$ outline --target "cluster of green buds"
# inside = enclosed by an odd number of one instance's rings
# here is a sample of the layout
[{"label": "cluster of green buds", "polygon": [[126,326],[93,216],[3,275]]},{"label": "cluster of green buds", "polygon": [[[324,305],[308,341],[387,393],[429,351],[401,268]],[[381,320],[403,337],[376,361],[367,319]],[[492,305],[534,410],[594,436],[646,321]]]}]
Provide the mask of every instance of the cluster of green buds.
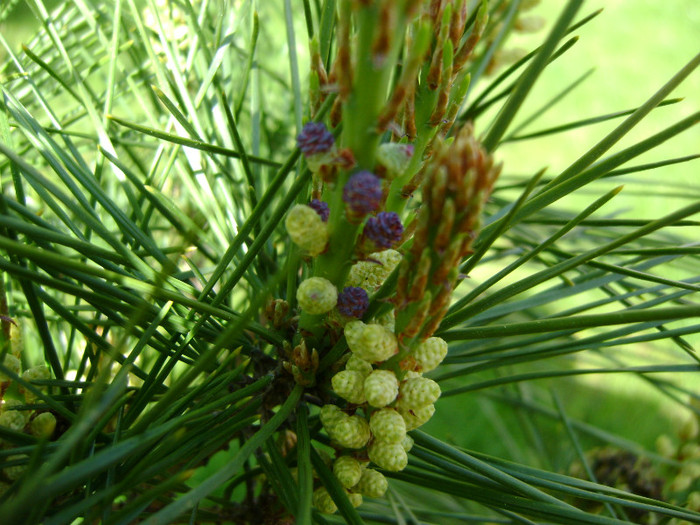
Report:
[{"label": "cluster of green buds", "polygon": [[[700,513],[700,417],[697,412],[700,408],[700,403],[696,401],[690,405],[696,410],[685,419],[679,427],[675,437],[664,434],[658,437],[656,443],[657,452],[681,466],[667,476],[668,481],[665,488],[666,500]],[[688,522],[674,518],[669,523],[676,525],[684,525]]]},{"label": "cluster of green buds", "polygon": [[[540,31],[544,28],[546,21],[543,17],[530,14],[531,10],[540,4],[540,0],[524,0],[519,3],[516,12],[512,18],[512,31],[519,33],[535,33]],[[506,45],[495,49],[489,61],[486,65],[484,73],[488,75],[494,74],[500,69],[521,59],[527,54],[526,50],[520,47],[513,47]],[[509,5],[502,3],[494,8],[493,17],[488,33],[484,34],[483,42],[487,45],[493,45],[498,38],[510,18]]]},{"label": "cluster of green buds", "polygon": [[[572,465],[570,471],[572,475],[584,479],[590,479],[589,476],[593,476],[597,483],[640,496],[658,500],[662,499],[663,494],[664,478],[660,476],[657,467],[647,458],[614,446],[606,446],[592,449],[586,453],[586,468],[579,460]],[[658,523],[655,516],[644,508],[626,508],[625,511],[630,523],[642,523],[647,524]],[[599,512],[604,506],[599,502],[587,501],[580,504],[589,512]]]},{"label": "cluster of green buds", "polygon": [[[23,432],[41,439],[49,439],[54,433],[57,421],[55,417],[51,412],[35,410],[30,406],[39,403],[38,394],[19,383],[15,384],[13,376],[19,376],[25,384],[50,379],[50,372],[47,366],[41,365],[27,368],[23,370],[21,361],[22,343],[21,332],[18,325],[11,323],[9,332],[10,338],[8,351],[0,355],[0,362],[12,375],[0,373],[0,427],[15,432]],[[7,457],[7,461],[13,464],[0,470],[0,495],[9,489],[10,485],[20,477],[24,470],[29,456],[18,454]],[[0,439],[0,448],[5,449],[13,448],[11,443]],[[39,385],[31,385],[39,391],[44,391],[46,387]]]},{"label": "cluster of green buds", "polygon": [[[345,0],[338,2],[335,49],[322,49],[318,39],[311,40],[311,114],[313,118],[328,96],[335,95],[329,115],[307,122],[297,137],[297,145],[314,177],[309,195],[289,210],[284,226],[302,261],[294,297],[286,297],[297,331],[287,345],[285,367],[299,384],[314,389],[315,398],[324,400],[318,416],[335,452],[333,472],[353,505],[360,505],[363,497],[381,497],[388,487],[384,472],[404,470],[413,441],[407,433],[430,420],[441,392],[439,385],[424,374],[436,369],[448,353],[447,343],[434,335],[448,306],[459,276],[459,267],[478,232],[482,210],[500,170],[474,137],[469,124],[457,131],[452,129],[469,86],[469,63],[489,20],[487,3],[479,3],[471,13],[467,0],[380,0],[376,2]],[[325,488],[320,485],[313,494],[314,506],[322,512],[334,512],[337,506]]]}]

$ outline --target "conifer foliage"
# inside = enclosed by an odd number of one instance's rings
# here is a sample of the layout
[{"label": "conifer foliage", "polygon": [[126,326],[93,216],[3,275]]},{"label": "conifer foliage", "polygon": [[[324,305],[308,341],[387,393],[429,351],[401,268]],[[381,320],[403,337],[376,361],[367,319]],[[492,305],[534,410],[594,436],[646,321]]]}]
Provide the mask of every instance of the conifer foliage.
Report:
[{"label": "conifer foliage", "polygon": [[[698,55],[638,108],[533,133],[544,137],[604,120],[623,120],[562,173],[526,173],[500,160],[499,147],[529,135],[508,134],[542,72],[555,60],[566,60],[575,32],[599,15],[585,12],[582,0],[568,0],[552,26],[544,28],[533,0],[277,0],[273,1],[123,0],[62,2],[53,13],[34,0],[28,3],[43,25],[20,53],[4,41],[9,59],[0,68],[0,269],[0,520],[3,524],[256,523],[700,523],[699,389],[686,379],[700,372],[692,338],[698,336],[700,252],[687,232],[700,208],[697,189],[673,213],[652,220],[614,219],[609,203],[621,190],[602,191],[598,181],[694,160],[698,155],[634,165],[633,159],[698,123],[698,112],[634,144],[608,152],[655,107],[680,102],[667,96],[700,64]],[[624,373],[642,377],[644,388],[685,414],[678,447],[663,433],[656,453],[570,413],[557,393],[570,375]],[[530,52],[518,54],[507,43],[513,32],[537,32],[542,43]],[[617,356],[608,349],[656,343],[664,358]],[[562,199],[578,195],[587,202],[574,212]],[[544,107],[527,121],[530,125],[551,108]],[[522,432],[503,433],[516,420]]]}]

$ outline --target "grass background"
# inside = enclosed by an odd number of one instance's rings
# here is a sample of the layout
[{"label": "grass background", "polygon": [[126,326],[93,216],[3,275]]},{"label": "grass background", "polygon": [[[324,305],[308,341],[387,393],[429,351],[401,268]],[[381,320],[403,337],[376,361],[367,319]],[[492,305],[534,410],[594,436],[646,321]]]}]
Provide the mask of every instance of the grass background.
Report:
[{"label": "grass background", "polygon": [[[696,0],[614,0],[585,2],[581,15],[605,7],[602,14],[576,33],[581,39],[565,56],[548,68],[535,88],[522,114],[524,119],[557,95],[562,88],[593,66],[596,70],[569,96],[540,117],[524,131],[530,132],[567,122],[636,107],[642,103],[680,69],[700,48],[700,2]],[[521,386],[519,395],[536,399],[550,395],[559,397],[567,414],[635,441],[650,448],[658,434],[671,431],[684,416],[677,408],[645,386],[642,379],[628,375],[604,375],[572,379],[547,380]],[[472,394],[441,400],[438,411],[427,427],[466,447],[532,464],[536,455],[527,452],[546,445],[551,464],[542,466],[565,471],[573,457],[570,444],[559,422],[532,417],[527,411],[506,409],[498,400]],[[506,167],[505,175],[531,174],[544,166],[549,166],[548,174],[553,177],[622,121],[617,120],[539,139],[510,143],[497,152]],[[608,214],[613,209],[623,217],[657,218],[678,207],[678,201],[700,195],[699,164],[695,162],[633,175],[636,180],[645,180],[648,192],[625,191],[605,209]],[[700,108],[700,73],[694,72],[674,95],[686,98],[682,103],[656,110],[617,146],[616,150],[648,136]],[[634,161],[636,165],[700,152],[700,132],[695,128]],[[20,3],[9,18],[0,23],[0,30],[17,47],[28,40],[40,23]],[[540,42],[556,17],[562,3],[556,0],[544,0],[531,14],[545,17],[548,23],[542,33],[517,37],[509,45],[530,49]],[[657,353],[678,350],[653,345],[641,345],[620,352],[641,354],[647,359]],[[664,180],[680,181],[688,187],[688,194],[675,197],[664,193]],[[563,201],[574,210],[593,199],[590,193]],[[599,196],[622,182],[616,179],[599,183],[594,190]],[[306,54],[304,33],[299,25],[299,54]],[[479,280],[479,272],[490,273],[489,267],[485,264],[473,274]],[[474,87],[476,95],[482,86]]]}]

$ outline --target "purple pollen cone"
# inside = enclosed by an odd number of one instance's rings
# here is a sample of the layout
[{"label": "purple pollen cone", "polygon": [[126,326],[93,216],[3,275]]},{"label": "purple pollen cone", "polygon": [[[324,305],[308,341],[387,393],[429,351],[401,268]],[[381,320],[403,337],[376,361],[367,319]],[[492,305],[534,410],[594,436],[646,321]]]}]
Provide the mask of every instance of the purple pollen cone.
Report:
[{"label": "purple pollen cone", "polygon": [[323,222],[327,222],[329,218],[329,213],[330,213],[328,204],[324,201],[316,199],[312,199],[308,205],[310,207],[316,211],[321,218]]},{"label": "purple pollen cone", "polygon": [[376,244],[380,248],[390,248],[401,240],[404,229],[399,216],[394,212],[379,212],[376,217],[372,217],[367,220],[364,229],[364,235]]},{"label": "purple pollen cone", "polygon": [[297,137],[297,145],[304,155],[307,157],[314,154],[325,153],[331,150],[335,142],[334,136],[328,130],[324,124],[320,122],[309,122],[304,127]]},{"label": "purple pollen cone", "polygon": [[369,306],[369,300],[368,293],[363,288],[357,287],[345,287],[339,295],[336,307],[341,314],[348,317],[362,318]]},{"label": "purple pollen cone", "polygon": [[361,171],[351,176],[343,189],[343,200],[347,205],[351,213],[357,215],[364,215],[378,209],[381,204],[382,192],[381,180],[369,171]]}]

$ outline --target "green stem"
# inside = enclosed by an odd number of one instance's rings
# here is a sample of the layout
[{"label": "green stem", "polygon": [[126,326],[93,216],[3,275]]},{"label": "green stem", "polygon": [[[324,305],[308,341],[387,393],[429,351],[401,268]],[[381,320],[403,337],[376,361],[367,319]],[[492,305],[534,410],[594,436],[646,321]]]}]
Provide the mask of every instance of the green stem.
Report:
[{"label": "green stem", "polygon": [[[402,17],[396,25],[392,47],[389,55],[378,65],[372,51],[373,44],[379,31],[388,30],[377,26],[378,14],[377,6],[367,6],[358,11],[356,20],[358,31],[352,92],[343,108],[343,129],[341,144],[351,150],[355,158],[357,168],[372,170],[380,138],[377,128],[377,119],[386,101],[389,82],[403,40],[397,36],[403,34],[406,22]],[[361,225],[348,222],[345,216],[345,205],[342,199],[342,192],[351,172],[341,172],[334,183],[326,186],[323,197],[329,205],[330,215],[328,224],[330,236],[327,251],[315,259],[313,275],[327,279],[340,289],[351,267],[356,238]],[[298,326],[318,343],[323,331],[322,316],[302,314]]]},{"label": "green stem", "polygon": [[[372,170],[379,138],[376,128],[377,118],[386,100],[388,84],[393,68],[387,66],[394,63],[393,57],[387,57],[382,67],[377,69],[372,51],[372,46],[377,30],[378,10],[376,6],[369,6],[360,10],[357,15],[358,32],[352,93],[343,109],[343,121],[346,125],[342,143],[353,151],[358,167]],[[400,46],[394,45],[394,56]]]}]

